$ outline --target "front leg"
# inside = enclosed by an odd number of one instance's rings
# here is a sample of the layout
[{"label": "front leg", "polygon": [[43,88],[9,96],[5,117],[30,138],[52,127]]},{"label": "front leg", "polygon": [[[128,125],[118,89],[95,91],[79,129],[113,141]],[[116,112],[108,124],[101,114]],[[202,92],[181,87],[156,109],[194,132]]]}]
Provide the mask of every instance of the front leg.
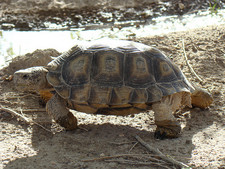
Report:
[{"label": "front leg", "polygon": [[61,98],[58,94],[56,94],[47,102],[46,109],[46,110],[51,117],[61,126],[63,127],[67,130],[73,130],[77,128],[77,120],[75,116],[67,109],[65,100]]}]

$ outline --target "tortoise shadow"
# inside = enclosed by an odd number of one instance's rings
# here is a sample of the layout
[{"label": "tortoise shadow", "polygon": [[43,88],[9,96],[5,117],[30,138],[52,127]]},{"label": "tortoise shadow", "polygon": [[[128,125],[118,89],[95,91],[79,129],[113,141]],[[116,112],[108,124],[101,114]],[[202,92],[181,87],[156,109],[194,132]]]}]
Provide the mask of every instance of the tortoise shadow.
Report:
[{"label": "tortoise shadow", "polygon": [[[80,129],[73,131],[64,131],[54,134],[50,133],[36,125],[33,126],[32,141],[32,147],[38,152],[35,156],[20,158],[10,162],[5,167],[5,169],[14,168],[82,168],[97,167],[109,168],[118,167],[118,163],[110,163],[102,161],[92,163],[82,162],[83,159],[97,158],[105,155],[107,156],[119,154],[134,153],[139,154],[148,152],[144,148],[139,145],[136,146],[130,151],[135,141],[134,136],[138,135],[149,144],[160,149],[163,153],[175,156],[177,160],[187,163],[192,154],[192,151],[195,147],[192,142],[192,137],[197,133],[212,124],[213,121],[209,121],[208,118],[210,114],[209,110],[200,111],[195,109],[190,109],[191,118],[187,120],[187,124],[181,136],[177,139],[155,140],[153,132],[137,129],[137,128],[125,125],[116,125],[109,123],[99,125],[93,124],[82,125],[81,127],[86,128],[88,131]],[[46,125],[45,127],[50,129],[51,125]]]}]

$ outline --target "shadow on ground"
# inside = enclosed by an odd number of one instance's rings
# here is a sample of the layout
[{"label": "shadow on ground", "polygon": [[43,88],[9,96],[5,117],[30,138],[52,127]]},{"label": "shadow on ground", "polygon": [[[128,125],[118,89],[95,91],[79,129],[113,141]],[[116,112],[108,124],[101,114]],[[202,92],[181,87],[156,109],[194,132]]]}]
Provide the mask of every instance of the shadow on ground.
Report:
[{"label": "shadow on ground", "polygon": [[[190,119],[187,119],[187,123],[182,135],[179,138],[170,140],[154,140],[153,133],[145,130],[140,130],[130,126],[124,125],[115,125],[111,123],[107,123],[98,125],[94,124],[81,125],[81,127],[88,130],[80,129],[70,132],[64,130],[55,134],[49,132],[35,125],[33,126],[32,137],[32,148],[36,150],[37,154],[33,156],[29,157],[20,158],[10,162],[5,166],[5,169],[16,168],[125,168],[137,168],[138,166],[144,168],[149,168],[149,165],[137,165],[143,159],[141,159],[134,164],[121,164],[117,162],[118,158],[112,158],[112,161],[96,160],[89,162],[82,162],[82,160],[95,159],[100,157],[120,155],[121,154],[148,154],[149,152],[138,143],[135,147],[134,145],[136,141],[134,137],[135,135],[139,135],[145,141],[156,148],[158,148],[165,154],[172,156],[176,159],[185,163],[188,163],[188,159],[192,157],[192,152],[195,148],[192,142],[192,138],[195,134],[213,124],[213,121],[206,120],[210,115],[210,111],[207,110],[203,111],[197,111],[200,109],[192,109],[190,112]],[[7,121],[15,125],[19,125],[15,119],[10,120],[12,121]],[[125,161],[129,159],[128,157],[124,156],[124,158],[119,158]],[[51,129],[51,124],[45,126],[46,128]],[[22,130],[27,130],[24,126]],[[120,119],[124,117],[116,117]],[[37,117],[36,121],[40,121]]]}]

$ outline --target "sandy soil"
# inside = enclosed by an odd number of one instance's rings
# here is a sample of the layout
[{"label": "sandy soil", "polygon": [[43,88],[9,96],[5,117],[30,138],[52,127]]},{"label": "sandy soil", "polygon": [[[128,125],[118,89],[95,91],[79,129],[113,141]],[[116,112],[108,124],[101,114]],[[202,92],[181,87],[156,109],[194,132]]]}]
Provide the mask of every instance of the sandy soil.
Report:
[{"label": "sandy soil", "polygon": [[135,0],[97,0],[93,1],[89,0],[28,0],[24,1],[20,0],[2,0],[0,3],[0,29],[7,30],[15,29],[24,31],[25,30],[34,30],[53,29],[49,26],[50,24],[63,26],[63,29],[70,29],[82,27],[92,24],[98,25],[100,27],[123,27],[131,25],[134,23],[138,25],[151,22],[152,18],[163,15],[181,15],[189,13],[195,13],[209,8],[210,4],[212,6],[216,5],[215,10],[218,8],[223,8],[225,3],[223,0],[218,2],[209,0],[191,0],[193,1],[185,0]]},{"label": "sandy soil", "polygon": [[[11,114],[6,111],[0,110],[0,134],[1,159],[0,168],[10,169],[13,168],[58,168],[63,169],[82,168],[126,168],[130,169],[135,168],[174,168],[173,164],[153,160],[154,153],[149,152],[142,146],[137,141],[133,136],[138,135],[146,142],[159,150],[163,153],[194,168],[225,168],[225,92],[225,48],[224,44],[225,38],[225,25],[220,26],[210,27],[182,32],[178,32],[160,36],[147,37],[133,40],[155,46],[171,57],[174,62],[178,64],[190,81],[195,82],[212,93],[215,102],[206,110],[202,110],[198,108],[186,109],[176,113],[176,116],[182,124],[183,128],[182,134],[178,139],[155,140],[153,134],[155,129],[153,112],[138,114],[134,116],[122,117],[115,116],[89,115],[82,113],[74,112],[78,118],[81,129],[71,132],[66,131],[61,128],[50,119],[45,111],[44,105],[38,95],[31,93],[19,93],[14,89],[14,85],[12,81],[7,81],[7,76],[11,75],[14,71],[24,67],[34,66],[36,62],[30,62],[29,58],[43,57],[47,56],[46,62],[48,62],[49,56],[57,56],[58,52],[52,49],[43,51],[38,50],[33,53],[18,57],[6,68],[1,70],[0,97],[0,106],[8,108],[22,114],[31,121],[28,123]],[[191,74],[186,64],[183,56],[182,39],[184,39],[185,49],[190,63],[195,71],[204,81],[200,84],[196,77]],[[44,65],[47,64],[43,62],[38,65]],[[93,159],[92,161],[83,161]]]}]

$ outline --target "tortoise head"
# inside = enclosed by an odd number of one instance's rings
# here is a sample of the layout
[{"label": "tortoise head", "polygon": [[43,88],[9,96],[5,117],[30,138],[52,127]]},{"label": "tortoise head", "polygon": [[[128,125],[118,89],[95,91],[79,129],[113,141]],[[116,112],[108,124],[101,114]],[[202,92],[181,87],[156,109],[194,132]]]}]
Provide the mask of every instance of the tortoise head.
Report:
[{"label": "tortoise head", "polygon": [[40,67],[33,67],[16,71],[14,74],[13,79],[15,86],[17,90],[24,91],[39,92],[40,90],[44,90],[48,88],[49,86],[49,85],[47,81],[46,77],[48,70],[43,67],[39,66]]},{"label": "tortoise head", "polygon": [[195,86],[195,89],[193,93],[191,94],[192,104],[194,106],[204,109],[208,107],[212,104],[213,100],[213,98],[211,94],[205,90]]}]

